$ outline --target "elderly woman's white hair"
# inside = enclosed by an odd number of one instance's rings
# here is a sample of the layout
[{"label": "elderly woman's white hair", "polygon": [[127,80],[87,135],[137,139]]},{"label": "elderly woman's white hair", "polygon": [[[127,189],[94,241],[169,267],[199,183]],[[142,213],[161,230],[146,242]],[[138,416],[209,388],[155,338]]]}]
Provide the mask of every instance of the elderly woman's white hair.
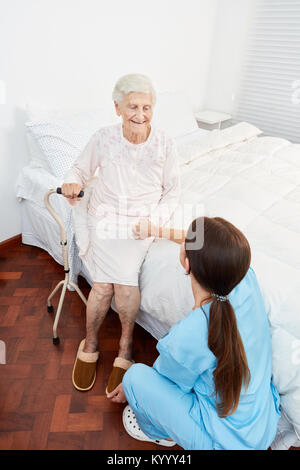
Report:
[{"label": "elderly woman's white hair", "polygon": [[155,106],[156,98],[156,93],[154,89],[151,81],[146,75],[138,74],[128,74],[121,77],[117,82],[114,88],[112,95],[113,100],[120,104],[122,101],[125,95],[131,92],[142,93],[150,93],[152,96],[152,102]]}]

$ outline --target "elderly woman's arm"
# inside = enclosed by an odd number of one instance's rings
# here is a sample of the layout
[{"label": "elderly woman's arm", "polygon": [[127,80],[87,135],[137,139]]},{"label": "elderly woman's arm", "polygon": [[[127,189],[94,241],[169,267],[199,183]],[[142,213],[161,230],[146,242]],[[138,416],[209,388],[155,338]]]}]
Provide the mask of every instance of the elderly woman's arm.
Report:
[{"label": "elderly woman's arm", "polygon": [[136,225],[133,230],[136,239],[144,239],[148,237],[154,236],[156,238],[164,238],[175,242],[180,244],[184,242],[186,237],[186,230],[177,228],[161,226],[157,226],[150,221],[149,219],[143,218]]},{"label": "elderly woman's arm", "polygon": [[156,227],[156,237],[159,238],[165,238],[180,244],[184,242],[186,238],[186,230],[182,229],[173,228],[167,227]]},{"label": "elderly woman's arm", "polygon": [[80,192],[81,188],[85,186],[87,182],[94,174],[96,170],[100,165],[100,160],[101,156],[99,150],[99,134],[95,133],[91,138],[70,169],[64,176],[64,182],[62,186],[62,194],[66,197],[73,200],[77,200],[76,196]]}]

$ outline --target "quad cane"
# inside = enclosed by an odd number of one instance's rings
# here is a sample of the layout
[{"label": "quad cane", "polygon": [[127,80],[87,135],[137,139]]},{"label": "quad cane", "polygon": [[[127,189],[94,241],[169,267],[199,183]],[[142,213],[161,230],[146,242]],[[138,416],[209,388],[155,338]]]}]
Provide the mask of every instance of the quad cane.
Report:
[{"label": "quad cane", "polygon": [[[47,192],[44,199],[45,205],[48,210],[58,224],[60,228],[60,235],[61,239],[60,243],[62,247],[62,251],[64,266],[65,278],[58,283],[47,299],[47,311],[51,314],[54,310],[53,306],[51,303],[52,298],[58,290],[58,289],[62,287],[62,289],[57,309],[53,326],[53,344],[57,345],[60,341],[57,332],[57,327],[62,308],[66,290],[68,286],[73,287],[80,297],[85,304],[87,304],[87,300],[79,288],[77,284],[69,280],[69,273],[68,252],[66,235],[65,228],[60,218],[51,205],[49,201],[50,196],[55,193],[62,194],[60,186],[56,189],[52,189]],[[84,193],[85,192],[81,191],[77,197],[83,197]]]}]

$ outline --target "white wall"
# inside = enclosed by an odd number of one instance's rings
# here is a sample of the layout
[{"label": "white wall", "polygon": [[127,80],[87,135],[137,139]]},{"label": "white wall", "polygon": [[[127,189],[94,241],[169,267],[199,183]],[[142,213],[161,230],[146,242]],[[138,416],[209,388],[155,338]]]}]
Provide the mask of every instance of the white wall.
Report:
[{"label": "white wall", "polygon": [[209,109],[234,114],[235,104],[235,99],[238,93],[240,80],[243,68],[243,55],[247,42],[248,34],[251,27],[251,23],[256,6],[258,0],[218,0],[218,4],[214,34],[214,39],[211,52],[211,58],[208,84],[204,106]]},{"label": "white wall", "polygon": [[14,194],[14,184],[18,171],[27,163],[26,146],[23,127],[26,117],[24,109],[27,102],[42,107],[79,109],[96,106],[111,99],[111,93],[115,82],[123,74],[136,72],[149,74],[158,91],[181,89],[185,90],[194,109],[204,106],[211,51],[218,0],[99,0],[0,0],[0,80],[5,80],[7,88],[7,104],[0,106],[0,197],[1,204],[0,221],[0,242],[21,232],[19,207]]}]

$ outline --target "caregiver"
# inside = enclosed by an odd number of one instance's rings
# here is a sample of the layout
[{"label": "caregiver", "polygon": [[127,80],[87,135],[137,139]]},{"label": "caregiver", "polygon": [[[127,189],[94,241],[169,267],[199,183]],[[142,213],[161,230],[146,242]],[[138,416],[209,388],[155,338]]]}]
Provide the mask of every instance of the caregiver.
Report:
[{"label": "caregiver", "polygon": [[62,193],[70,203],[76,201],[80,190],[85,187],[98,168],[97,181],[88,203],[88,220],[89,248],[84,260],[92,277],[93,283],[88,299],[86,311],[86,337],[80,343],[73,368],[72,381],[76,389],[83,391],[91,389],[96,379],[96,369],[99,356],[98,345],[98,332],[109,308],[113,296],[122,327],[118,356],[115,358],[105,393],[110,393],[119,385],[126,370],[133,364],[132,355],[132,341],[134,325],[140,304],[139,272],[148,249],[154,238],[152,235],[142,240],[135,237],[132,230],[142,218],[160,225],[167,223],[179,200],[180,186],[176,147],[174,140],[162,131],[152,126],[151,122],[156,96],[151,82],[148,77],[138,74],[129,74],[120,78],[114,87],[113,96],[116,113],[123,119],[120,123],[101,128],[93,135],[83,151],[65,176]]},{"label": "caregiver", "polygon": [[127,432],[135,439],[155,442],[160,445],[171,446],[176,443],[187,450],[234,450],[267,449],[274,440],[280,413],[280,398],[272,379],[272,354],[270,328],[264,302],[254,270],[251,266],[251,250],[247,239],[237,227],[222,218],[201,217],[192,222],[185,236],[172,233],[167,237],[178,242],[184,236],[180,251],[180,262],[186,273],[190,275],[194,305],[187,315],[179,321],[157,343],[158,356],[152,367],[144,364],[134,364],[125,374],[122,382],[116,391],[109,395],[113,402],[129,402],[123,412],[123,423]]}]

